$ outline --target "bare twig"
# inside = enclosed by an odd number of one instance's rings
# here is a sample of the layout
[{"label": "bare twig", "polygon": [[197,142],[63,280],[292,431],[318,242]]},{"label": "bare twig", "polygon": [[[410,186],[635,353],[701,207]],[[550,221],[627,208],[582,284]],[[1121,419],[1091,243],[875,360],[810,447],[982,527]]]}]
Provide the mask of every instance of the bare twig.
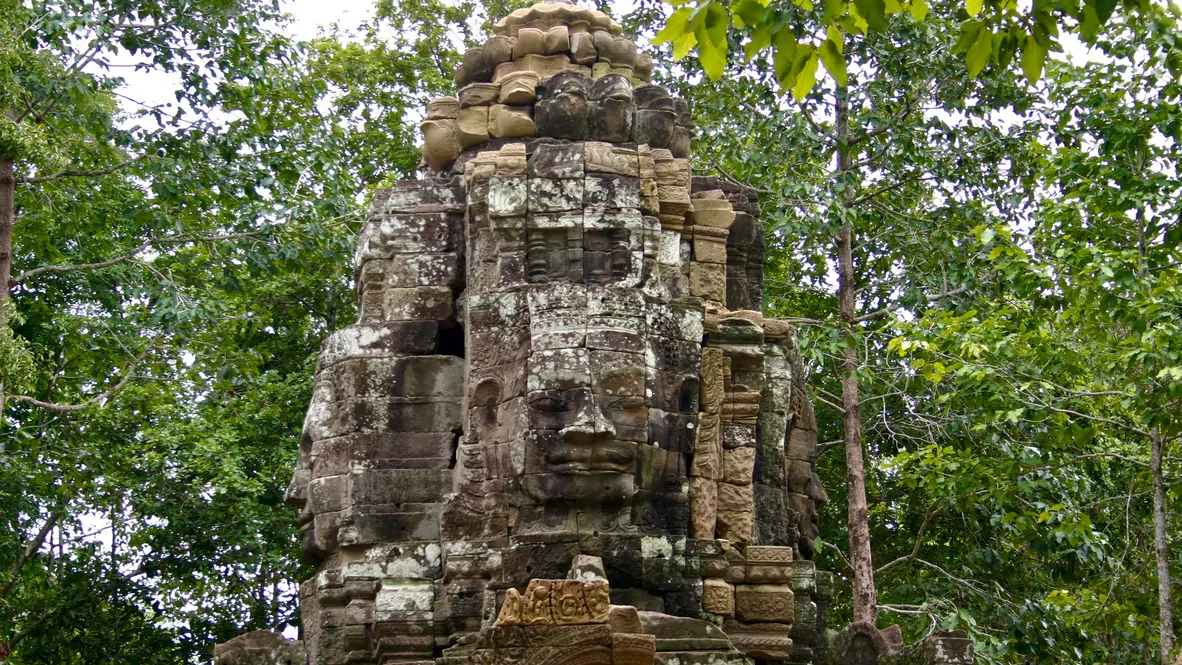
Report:
[{"label": "bare twig", "polygon": [[841,398],[815,385],[810,386],[814,392],[814,396],[818,399],[839,412],[844,413],[844,409],[840,404]]},{"label": "bare twig", "polygon": [[908,554],[897,558],[880,567],[875,571],[877,575],[886,571],[901,563],[914,559],[918,556],[922,546],[922,538],[930,523],[932,518],[941,513],[944,507],[940,507],[933,510],[928,511],[923,521],[916,534],[914,545],[912,551]]},{"label": "bare twig", "polygon": [[834,552],[842,561],[846,569],[852,570],[852,566],[848,559],[839,547],[834,544],[827,541],[822,541],[824,546]]}]

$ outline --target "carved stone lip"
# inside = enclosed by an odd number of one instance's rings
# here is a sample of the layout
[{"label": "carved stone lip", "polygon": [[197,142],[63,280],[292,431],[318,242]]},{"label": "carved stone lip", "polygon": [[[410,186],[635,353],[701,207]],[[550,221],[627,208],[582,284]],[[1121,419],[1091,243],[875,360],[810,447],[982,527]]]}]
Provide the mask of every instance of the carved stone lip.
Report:
[{"label": "carved stone lip", "polygon": [[563,473],[579,473],[602,472],[633,473],[636,456],[635,448],[621,442],[612,442],[608,443],[598,443],[588,446],[565,446],[550,451],[544,456],[549,471]]}]

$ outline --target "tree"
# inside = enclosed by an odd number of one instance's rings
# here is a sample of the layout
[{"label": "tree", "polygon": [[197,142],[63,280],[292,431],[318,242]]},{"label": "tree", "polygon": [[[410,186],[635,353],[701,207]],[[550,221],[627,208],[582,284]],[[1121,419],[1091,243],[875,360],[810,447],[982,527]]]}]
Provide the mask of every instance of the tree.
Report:
[{"label": "tree", "polygon": [[[1176,297],[1179,275],[1178,187],[1171,174],[1178,164],[1177,135],[1180,120],[1172,100],[1180,94],[1169,64],[1177,55],[1172,21],[1135,20],[1102,36],[1100,45],[1116,62],[1052,67],[1047,93],[1048,111],[1038,131],[1049,140],[1037,166],[1045,177],[1029,189],[1030,231],[982,226],[980,236],[1008,287],[1003,300],[978,304],[971,316],[955,318],[934,314],[919,320],[909,337],[926,340],[920,358],[937,358],[949,368],[961,393],[987,394],[995,409],[993,420],[1047,419],[1076,432],[1074,439],[1102,444],[1073,454],[1060,464],[1076,465],[1103,458],[1125,466],[1122,491],[1131,511],[1135,496],[1151,495],[1146,517],[1151,533],[1142,547],[1156,577],[1158,656],[1170,664],[1174,640],[1169,544],[1169,444],[1179,437],[1178,408],[1182,394],[1178,319],[1182,306]],[[1112,603],[1117,577],[1104,593],[1104,603]]]},{"label": "tree", "polygon": [[[13,169],[15,232],[5,249],[12,266],[0,298],[10,303],[0,353],[22,362],[0,364],[8,397],[0,424],[0,567],[0,638],[13,652],[10,662],[185,662],[245,629],[290,624],[297,568],[294,520],[280,499],[293,467],[296,437],[310,393],[314,357],[323,335],[353,315],[349,261],[368,189],[386,179],[412,174],[419,160],[408,112],[448,85],[451,65],[442,18],[457,21],[465,9],[430,2],[385,7],[377,20],[347,39],[338,32],[305,45],[281,37],[282,21],[273,3],[142,3],[106,5],[65,1],[3,11],[5,45],[0,100],[16,112],[4,135]],[[128,97],[111,59],[117,56],[173,78],[177,103],[158,106]],[[392,22],[409,27],[396,41],[379,36]]]},{"label": "tree", "polygon": [[[717,80],[725,70],[732,41],[727,28],[732,24],[743,33],[738,41],[748,62],[754,55],[766,51],[775,55],[775,79],[800,101],[814,86],[819,62],[823,65],[838,87],[846,86],[848,66],[842,50],[847,38],[888,30],[892,16],[905,13],[922,22],[932,9],[930,0],[823,0],[819,8],[810,0],[796,0],[790,5],[763,0],[740,0],[732,3],[719,0],[694,0],[666,0],[676,7],[656,41],[674,43],[674,59],[680,60],[696,47],[703,72]],[[962,13],[945,13],[947,17],[968,19],[960,23],[955,51],[962,54],[970,76],[976,77],[992,64],[1000,71],[1017,64],[1031,83],[1038,82],[1049,53],[1061,50],[1060,32],[1070,33],[1091,44],[1120,7],[1122,17],[1145,17],[1151,20],[1169,13],[1182,18],[1182,9],[1173,3],[1155,4],[1147,0],[1119,3],[1114,0],[1091,0],[1063,2],[1036,1],[1025,7],[1008,0],[965,0]],[[793,22],[793,8],[808,12],[812,20],[806,27]],[[917,38],[909,44],[917,49],[934,43]],[[1182,70],[1182,58],[1169,61],[1171,71]]]},{"label": "tree", "polygon": [[[980,261],[957,247],[966,217],[981,213],[955,205],[930,207],[934,200],[957,201],[957,188],[981,182],[979,174],[959,172],[967,161],[981,168],[983,159],[1006,140],[998,131],[978,130],[969,124],[925,116],[969,97],[997,93],[967,78],[952,56],[955,44],[949,41],[948,7],[927,22],[903,15],[862,38],[846,40],[828,26],[827,13],[786,3],[767,7],[768,16],[775,14],[776,32],[761,28],[748,47],[749,63],[731,75],[737,78],[753,76],[768,88],[791,89],[798,103],[796,110],[764,98],[764,112],[789,117],[775,121],[811,136],[809,161],[793,173],[777,178],[777,185],[800,189],[800,181],[809,182],[812,192],[794,193],[793,214],[808,240],[832,248],[831,258],[810,257],[821,276],[832,267],[837,279],[836,312],[823,314],[835,336],[834,351],[840,355],[841,395],[833,403],[844,422],[842,432],[846,454],[847,519],[854,592],[854,620],[874,623],[877,614],[863,450],[861,381],[866,379],[861,352],[891,313],[905,307],[919,310],[969,291],[977,276]],[[1011,76],[996,84],[1009,99],[994,98],[961,110],[971,119],[984,117],[1000,104],[1023,99]],[[675,29],[678,12],[690,22],[690,10],[679,9],[657,40],[673,40],[676,59],[690,34],[704,59],[710,57],[697,30],[678,34]],[[829,35],[821,52],[796,42],[795,36],[820,33]],[[813,86],[818,57],[834,74],[832,85]],[[752,7],[735,7],[738,23],[753,26]],[[937,266],[926,243],[936,243],[950,262]],[[918,40],[933,44],[932,53],[916,54],[908,45]],[[718,5],[702,11],[721,19],[724,33],[727,18]],[[765,45],[775,43],[770,63],[756,57]],[[762,188],[773,197],[783,196],[776,188]],[[943,224],[933,214],[949,214]],[[842,10],[857,14],[856,4]],[[859,232],[873,239],[859,242]]]}]

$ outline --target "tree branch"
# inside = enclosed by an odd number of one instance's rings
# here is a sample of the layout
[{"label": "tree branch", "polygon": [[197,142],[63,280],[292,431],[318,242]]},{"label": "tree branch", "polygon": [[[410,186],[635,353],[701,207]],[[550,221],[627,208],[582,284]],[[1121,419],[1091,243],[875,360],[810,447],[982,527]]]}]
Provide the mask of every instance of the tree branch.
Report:
[{"label": "tree branch", "polygon": [[31,177],[24,177],[16,178],[16,184],[34,184],[46,182],[68,177],[88,177],[106,175],[112,173],[137,162],[146,157],[142,155],[127,160],[107,168],[87,171],[77,170],[66,170],[51,175]]},{"label": "tree branch", "polygon": [[95,270],[109,267],[133,260],[137,255],[150,247],[159,245],[180,244],[191,242],[211,242],[263,235],[267,232],[247,232],[208,236],[180,236],[152,239],[143,243],[139,246],[126,254],[103,261],[91,263],[42,266],[28,270],[10,279],[9,288],[39,275],[78,271]]},{"label": "tree branch", "polygon": [[814,120],[805,103],[801,100],[798,104],[802,116],[810,126],[813,131],[820,136],[824,137],[835,143],[839,142],[837,137],[823,128]]},{"label": "tree branch", "polygon": [[711,159],[709,164],[714,168],[727,180],[733,184],[742,187],[748,188],[758,193],[768,195],[777,195],[777,192],[770,190],[756,187],[740,180],[723,167],[717,160]]},{"label": "tree branch", "polygon": [[849,140],[848,145],[852,147],[865,141],[871,140],[879,136],[896,128],[897,123],[901,122],[907,118],[913,111],[915,106],[915,101],[910,94],[904,95],[904,102],[905,108],[899,113],[894,116],[891,123],[886,124],[876,129]]},{"label": "tree branch", "polygon": [[822,541],[824,546],[832,550],[842,561],[847,569],[852,570],[852,566],[849,561],[840,548],[839,548],[834,544],[827,541]]},{"label": "tree branch", "polygon": [[845,412],[845,408],[834,402],[841,402],[841,398],[838,397],[815,385],[810,387],[815,391],[814,397],[825,403],[827,405],[841,413]]},{"label": "tree branch", "polygon": [[895,181],[890,184],[863,195],[855,199],[851,205],[855,206],[859,205],[867,201],[911,183],[931,177],[930,175],[918,174],[913,174],[912,176]]},{"label": "tree branch", "polygon": [[930,523],[931,519],[942,511],[944,507],[940,507],[928,512],[925,517],[915,536],[915,542],[912,551],[908,554],[897,558],[880,567],[875,571],[876,575],[880,574],[899,564],[916,558],[920,551],[922,544],[922,538]]},{"label": "tree branch", "polygon": [[135,367],[154,349],[155,343],[151,344],[131,362],[120,381],[107,390],[78,403],[66,404],[41,401],[29,396],[18,396],[8,397],[9,401],[27,403],[40,408],[55,412],[68,412],[79,411],[108,398],[116,393],[132,380]]},{"label": "tree branch", "polygon": [[133,260],[139,253],[151,246],[150,242],[141,245],[132,251],[124,255],[100,262],[80,264],[74,264],[43,266],[29,270],[9,280],[9,288],[41,274],[47,274],[78,271],[98,270]]},{"label": "tree branch", "polygon": [[931,562],[918,558],[914,558],[913,561],[920,565],[928,568],[942,575],[968,589],[986,598],[998,600],[1014,608],[1014,603],[1006,599],[996,596],[990,594],[980,588],[974,583],[966,579],[958,577],[949,572],[943,568]]},{"label": "tree branch", "polygon": [[[853,323],[862,323],[881,318],[904,307],[904,303],[900,303],[871,312],[853,319]],[[926,296],[927,303],[932,303],[964,293],[970,288],[968,284],[949,291]]]},{"label": "tree branch", "polygon": [[57,523],[64,515],[64,510],[59,508],[53,511],[40,530],[9,568],[6,581],[0,591],[0,598],[7,597],[15,584],[23,567],[40,549],[51,530],[55,527]]}]

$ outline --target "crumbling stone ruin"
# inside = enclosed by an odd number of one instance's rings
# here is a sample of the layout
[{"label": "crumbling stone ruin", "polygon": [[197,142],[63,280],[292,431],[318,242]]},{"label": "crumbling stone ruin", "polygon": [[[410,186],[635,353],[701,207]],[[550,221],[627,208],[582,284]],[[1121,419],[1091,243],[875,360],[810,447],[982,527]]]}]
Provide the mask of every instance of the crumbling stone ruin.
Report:
[{"label": "crumbling stone ruin", "polygon": [[686,103],[649,81],[652,63],[606,14],[571,4],[548,2],[510,13],[483,47],[468,50],[456,74],[458,97],[432,100],[422,126],[427,176],[377,193],[355,254],[358,323],[331,334],[323,346],[288,501],[298,507],[303,552],[318,570],[301,588],[303,639],[310,665],[415,663],[421,665],[724,665],[820,662],[833,577],[813,567],[818,507],[827,500],[815,472],[816,426],[791,325],[761,316],[763,235],[754,191],[690,172],[691,124]]}]

